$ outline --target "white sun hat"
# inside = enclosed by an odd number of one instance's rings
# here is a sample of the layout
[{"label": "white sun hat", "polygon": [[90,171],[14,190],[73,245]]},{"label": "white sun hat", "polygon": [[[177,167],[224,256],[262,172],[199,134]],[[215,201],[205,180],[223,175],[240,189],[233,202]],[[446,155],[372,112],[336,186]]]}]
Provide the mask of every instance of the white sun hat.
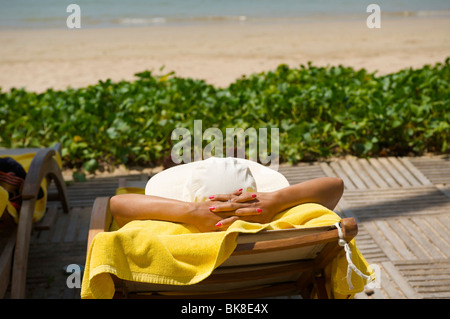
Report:
[{"label": "white sun hat", "polygon": [[205,160],[193,162],[172,167],[161,172],[152,177],[146,184],[145,194],[192,202],[206,200],[209,196],[217,194],[227,194],[241,188],[245,191],[269,192],[281,189],[290,185],[287,179],[280,173],[270,168],[249,160],[229,157],[224,158],[211,157]]}]

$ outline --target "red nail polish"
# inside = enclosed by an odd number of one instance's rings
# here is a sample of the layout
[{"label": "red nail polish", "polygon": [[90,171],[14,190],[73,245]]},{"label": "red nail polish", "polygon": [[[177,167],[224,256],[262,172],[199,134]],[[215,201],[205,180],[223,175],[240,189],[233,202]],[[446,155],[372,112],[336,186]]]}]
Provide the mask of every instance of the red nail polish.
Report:
[{"label": "red nail polish", "polygon": [[221,222],[219,222],[214,226],[218,227],[222,227],[223,226]]},{"label": "red nail polish", "polygon": [[214,198],[213,194],[212,196],[209,196],[209,199],[213,199]]},{"label": "red nail polish", "polygon": [[238,190],[240,193],[243,189],[242,188]]},{"label": "red nail polish", "polygon": [[258,195],[255,194],[250,195],[253,197],[251,198],[254,198]]},{"label": "red nail polish", "polygon": [[215,208],[215,206],[211,206],[210,208],[209,206],[209,210],[214,210]]},{"label": "red nail polish", "polygon": [[255,210],[260,213],[262,212],[262,209],[258,208]]}]

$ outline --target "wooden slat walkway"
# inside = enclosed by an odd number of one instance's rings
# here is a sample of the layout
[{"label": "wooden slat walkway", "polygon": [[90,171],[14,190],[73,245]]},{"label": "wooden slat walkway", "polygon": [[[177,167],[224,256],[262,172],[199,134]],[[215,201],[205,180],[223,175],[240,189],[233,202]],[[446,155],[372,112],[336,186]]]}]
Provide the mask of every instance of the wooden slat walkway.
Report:
[{"label": "wooden slat walkway", "polygon": [[[370,264],[375,264],[381,272],[381,287],[374,290],[370,298],[450,298],[450,283],[448,275],[450,271],[450,163],[448,157],[400,158],[391,157],[375,159],[349,159],[320,164],[327,176],[340,176],[346,183],[344,195],[338,206],[342,215],[356,218],[360,230],[356,240],[357,245]],[[368,298],[367,294],[361,293],[356,298]]]},{"label": "wooden slat walkway", "polygon": [[413,158],[409,159],[410,162],[427,176],[428,179],[434,184],[443,184],[450,185],[450,156],[440,156],[438,157],[425,157]]},{"label": "wooden slat walkway", "polygon": [[[356,217],[359,227],[359,232],[356,238],[357,246],[370,264],[374,265],[380,276],[380,287],[372,290],[370,294],[360,293],[355,298],[389,299],[394,298],[450,298],[450,162],[448,157],[439,156],[435,157],[361,159],[349,158],[326,162],[302,163],[298,165],[281,165],[279,171],[284,174],[291,184],[318,177],[329,176],[340,176],[345,182],[345,192],[336,209],[337,213],[344,217]],[[83,183],[69,183],[68,188],[72,211],[67,215],[62,214],[60,208],[55,222],[49,230],[34,231],[30,250],[27,293],[27,298],[79,298],[80,289],[69,289],[66,284],[67,274],[63,271],[65,265],[72,264],[84,265],[86,256],[86,245],[91,207],[95,198],[99,196],[111,196],[115,191],[120,175],[91,179]],[[134,174],[126,176],[128,180],[147,180],[148,174]]]}]

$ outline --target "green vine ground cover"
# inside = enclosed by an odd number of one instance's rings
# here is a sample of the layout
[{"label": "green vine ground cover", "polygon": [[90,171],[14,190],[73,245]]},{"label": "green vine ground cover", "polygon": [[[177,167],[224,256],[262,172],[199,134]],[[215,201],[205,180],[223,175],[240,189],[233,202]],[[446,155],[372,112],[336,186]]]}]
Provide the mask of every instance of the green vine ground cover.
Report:
[{"label": "green vine ground cover", "polygon": [[42,147],[61,142],[64,166],[82,168],[92,172],[100,165],[159,165],[170,156],[170,152],[176,141],[171,141],[171,132],[179,126],[193,131],[194,120],[202,120],[203,130],[209,127],[217,127],[225,134],[226,128],[268,128],[279,128],[279,152],[281,161],[293,163],[349,154],[360,157],[420,155],[428,152],[449,154],[450,118],[450,57],[445,62],[416,69],[408,69],[382,76],[343,66],[316,67],[309,63],[293,69],[283,64],[274,70],[242,77],[225,88],[218,88],[199,80],[178,77],[173,73],[157,77],[149,71],[138,73],[135,81],[114,82],[107,80],[82,88],[57,91],[50,89],[40,94],[22,89],[0,90],[0,148]]}]

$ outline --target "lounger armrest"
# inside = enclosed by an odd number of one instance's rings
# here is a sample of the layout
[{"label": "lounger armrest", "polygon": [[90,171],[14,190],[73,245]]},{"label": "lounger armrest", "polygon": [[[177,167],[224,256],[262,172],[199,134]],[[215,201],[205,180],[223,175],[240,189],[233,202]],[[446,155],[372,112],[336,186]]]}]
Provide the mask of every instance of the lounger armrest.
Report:
[{"label": "lounger armrest", "polygon": [[69,212],[69,206],[66,187],[60,168],[56,160],[53,158],[58,150],[56,148],[50,148],[40,149],[33,158],[24,182],[24,187],[22,191],[22,200],[28,200],[33,198],[37,198],[43,179],[48,178],[54,181],[58,190],[58,196],[61,201],[65,213]]},{"label": "lounger armrest", "polygon": [[52,158],[56,153],[54,149],[45,148],[38,151],[34,157],[31,163],[24,183],[24,187],[22,193],[22,199],[29,199],[37,196],[43,179],[47,176],[47,173],[52,173],[60,170],[58,164]]},{"label": "lounger armrest", "polygon": [[349,242],[350,241],[358,234],[358,226],[356,220],[353,218],[343,218],[340,223],[345,241]]},{"label": "lounger armrest", "polygon": [[[323,244],[331,242],[337,242],[339,238],[338,229],[332,229],[318,233],[307,235],[302,235],[290,238],[278,239],[248,243],[238,244],[232,255],[243,255],[263,253],[274,251],[293,249],[296,248],[313,245]],[[343,232],[343,236],[346,241],[350,241],[356,236],[358,231],[355,219],[351,218],[345,218],[341,220],[341,228]]]},{"label": "lounger armrest", "polygon": [[89,247],[90,247],[94,237],[99,233],[107,231],[111,223],[112,219],[109,208],[109,203],[110,197],[97,197],[92,208],[89,231],[87,247],[89,252]]}]

